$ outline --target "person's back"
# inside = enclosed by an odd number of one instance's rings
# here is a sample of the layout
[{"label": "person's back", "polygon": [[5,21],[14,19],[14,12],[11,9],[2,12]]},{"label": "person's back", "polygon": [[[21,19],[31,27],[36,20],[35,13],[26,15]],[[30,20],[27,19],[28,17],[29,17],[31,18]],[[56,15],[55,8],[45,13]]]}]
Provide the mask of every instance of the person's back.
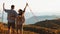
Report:
[{"label": "person's back", "polygon": [[23,13],[19,14],[18,14],[17,18],[16,22],[17,20],[17,25],[20,25],[24,23],[25,21],[24,12],[20,11]]},{"label": "person's back", "polygon": [[15,17],[16,19],[17,14],[15,10],[5,10],[6,13],[7,11],[8,17],[7,15],[8,22],[15,22]]}]

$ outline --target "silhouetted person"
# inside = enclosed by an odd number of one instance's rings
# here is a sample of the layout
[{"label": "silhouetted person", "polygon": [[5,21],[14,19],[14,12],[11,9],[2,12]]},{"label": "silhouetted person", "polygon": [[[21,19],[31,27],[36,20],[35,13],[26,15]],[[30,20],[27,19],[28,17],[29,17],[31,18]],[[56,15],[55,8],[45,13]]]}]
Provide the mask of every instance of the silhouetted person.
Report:
[{"label": "silhouetted person", "polygon": [[13,34],[14,34],[15,23],[15,19],[17,15],[17,13],[14,9],[15,6],[13,5],[11,5],[11,9],[9,10],[4,8],[4,2],[3,5],[3,10],[8,14],[7,18],[8,22],[8,33],[12,33],[10,31],[10,27],[12,27],[12,30]]},{"label": "silhouetted person", "polygon": [[18,15],[16,21],[17,26],[16,24],[17,28],[17,34],[18,34],[18,29],[20,33],[20,34],[24,33],[22,32],[23,26],[24,21],[25,23],[25,19],[24,15],[26,8],[28,5],[28,3],[27,3],[24,9],[25,10],[19,9],[18,11]]}]

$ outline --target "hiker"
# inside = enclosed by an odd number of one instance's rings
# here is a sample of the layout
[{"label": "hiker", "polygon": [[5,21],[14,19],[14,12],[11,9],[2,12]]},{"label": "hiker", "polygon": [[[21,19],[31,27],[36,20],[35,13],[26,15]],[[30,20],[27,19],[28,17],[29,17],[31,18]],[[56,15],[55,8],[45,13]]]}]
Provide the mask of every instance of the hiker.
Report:
[{"label": "hiker", "polygon": [[[22,29],[23,29],[23,23],[25,22],[25,17],[24,17],[24,14],[27,6],[28,6],[28,3],[27,2],[25,7],[24,10],[21,9],[18,10],[18,15],[16,19],[16,25],[17,27],[16,28],[17,28],[17,34],[18,34],[18,32],[19,32],[20,34],[24,33],[22,32]],[[18,31],[19,30],[19,31]]]},{"label": "hiker", "polygon": [[12,27],[12,34],[14,34],[15,23],[15,19],[17,15],[17,12],[14,10],[15,6],[13,5],[11,5],[11,9],[10,10],[6,9],[5,9],[4,5],[6,4],[4,2],[3,4],[3,10],[8,14],[7,18],[8,22],[8,33],[11,34],[10,30]]}]

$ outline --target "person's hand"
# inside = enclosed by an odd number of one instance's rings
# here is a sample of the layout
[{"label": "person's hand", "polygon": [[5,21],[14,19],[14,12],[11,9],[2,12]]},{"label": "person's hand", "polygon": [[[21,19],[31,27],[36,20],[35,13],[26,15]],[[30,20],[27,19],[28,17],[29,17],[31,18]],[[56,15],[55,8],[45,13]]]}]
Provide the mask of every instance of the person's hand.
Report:
[{"label": "person's hand", "polygon": [[26,3],[26,6],[28,6],[28,3]]},{"label": "person's hand", "polygon": [[4,7],[5,3],[3,3],[3,11],[5,8]]},{"label": "person's hand", "polygon": [[3,8],[5,4],[6,3],[3,3]]}]

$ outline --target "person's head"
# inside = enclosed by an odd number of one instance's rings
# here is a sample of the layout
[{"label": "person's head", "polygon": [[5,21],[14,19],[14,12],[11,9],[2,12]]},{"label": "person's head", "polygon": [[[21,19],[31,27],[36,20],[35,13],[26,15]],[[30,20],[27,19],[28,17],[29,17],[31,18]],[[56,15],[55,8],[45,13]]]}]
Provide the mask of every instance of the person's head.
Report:
[{"label": "person's head", "polygon": [[11,9],[14,9],[16,7],[13,5],[11,5]]},{"label": "person's head", "polygon": [[20,9],[19,8],[18,13],[22,13],[22,9]]}]

